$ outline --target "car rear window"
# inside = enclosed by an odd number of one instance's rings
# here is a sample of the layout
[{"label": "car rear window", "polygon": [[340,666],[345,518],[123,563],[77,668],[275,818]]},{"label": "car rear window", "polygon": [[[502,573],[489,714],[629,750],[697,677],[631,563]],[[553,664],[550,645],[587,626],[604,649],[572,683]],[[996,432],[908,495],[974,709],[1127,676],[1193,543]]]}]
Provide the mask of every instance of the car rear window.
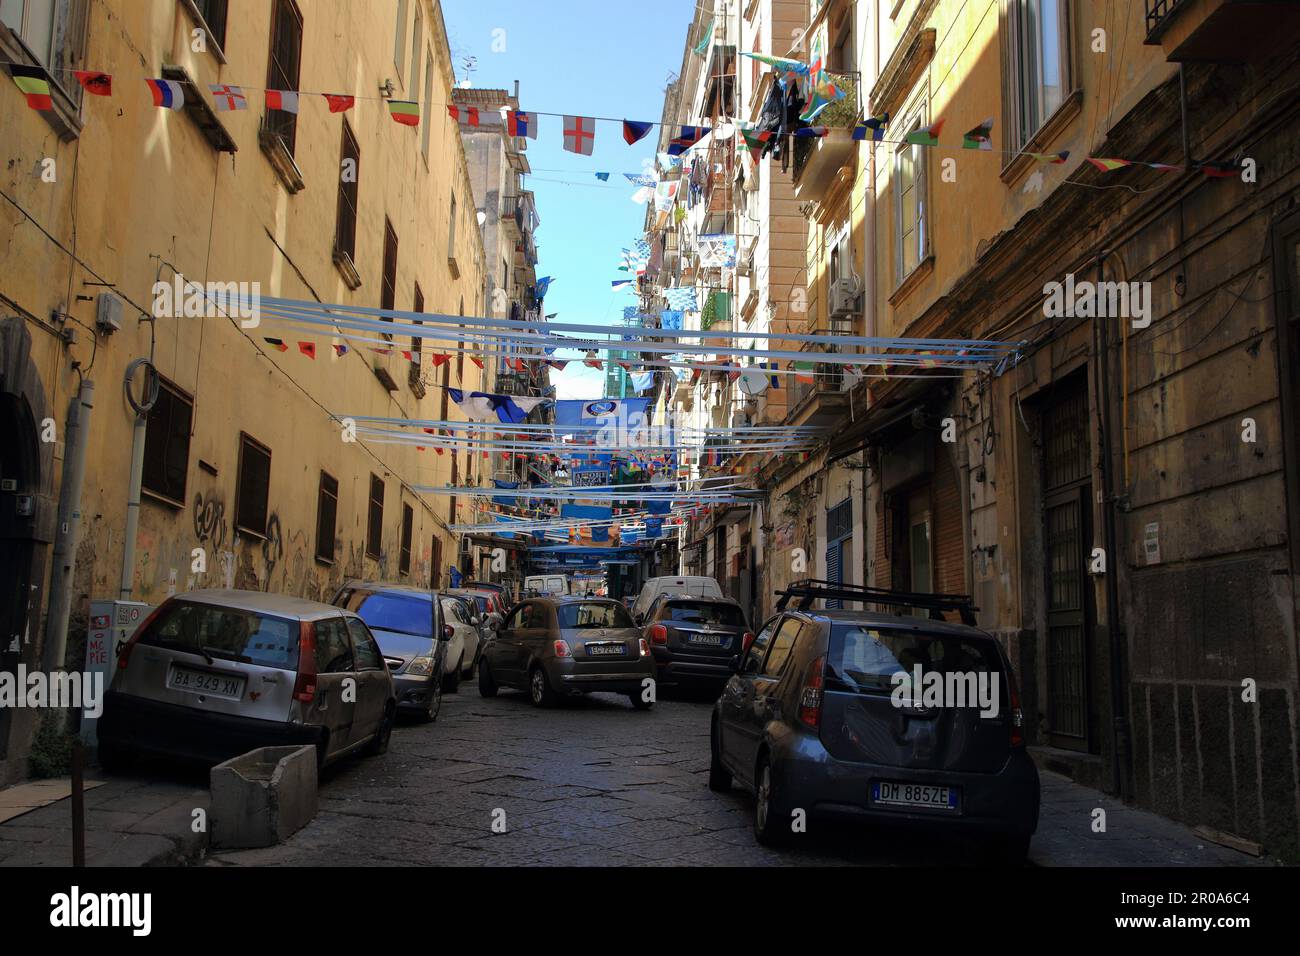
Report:
[{"label": "car rear window", "polygon": [[141,637],[139,643],[226,660],[234,660],[278,669],[297,670],[300,625],[297,621],[259,614],[252,611],[177,600],[164,610]]},{"label": "car rear window", "polygon": [[378,592],[372,592],[362,596],[359,604],[354,609],[370,628],[424,637],[432,637],[432,617],[431,600],[419,597]]},{"label": "car rear window", "polygon": [[619,604],[601,601],[563,604],[556,609],[560,628],[565,629],[621,628],[632,628],[634,625],[627,610]]},{"label": "car rear window", "polygon": [[833,626],[827,657],[826,675],[829,689],[849,690],[889,694],[894,688],[893,674],[902,671],[913,677],[915,666],[920,665],[922,675],[932,672],[947,673],[1001,673],[1001,659],[992,640],[877,628],[850,624]]},{"label": "car rear window", "polygon": [[740,608],[729,604],[705,602],[671,602],[667,607],[664,617],[677,622],[720,625],[727,626],[745,626],[745,621]]}]

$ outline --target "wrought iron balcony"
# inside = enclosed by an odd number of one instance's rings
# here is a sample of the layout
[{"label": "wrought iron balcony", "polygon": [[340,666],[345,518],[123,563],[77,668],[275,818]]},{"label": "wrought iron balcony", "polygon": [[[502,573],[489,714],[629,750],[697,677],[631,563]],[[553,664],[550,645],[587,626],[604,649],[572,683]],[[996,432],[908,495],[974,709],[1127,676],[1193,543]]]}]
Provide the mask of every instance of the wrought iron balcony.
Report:
[{"label": "wrought iron balcony", "polygon": [[1286,0],[1145,0],[1146,45],[1160,45],[1168,61],[1175,62],[1247,63],[1259,61],[1300,42],[1300,4]]}]

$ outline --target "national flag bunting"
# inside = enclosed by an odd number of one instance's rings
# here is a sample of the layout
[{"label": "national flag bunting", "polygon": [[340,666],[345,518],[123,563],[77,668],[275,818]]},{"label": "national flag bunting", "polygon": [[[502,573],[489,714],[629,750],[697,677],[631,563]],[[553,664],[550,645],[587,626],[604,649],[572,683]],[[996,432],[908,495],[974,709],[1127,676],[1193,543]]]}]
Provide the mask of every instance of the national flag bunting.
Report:
[{"label": "national flag bunting", "polygon": [[389,100],[390,114],[393,120],[399,124],[414,127],[419,125],[420,119],[418,102],[406,100]]},{"label": "national flag bunting", "polygon": [[349,347],[345,344],[336,343],[332,346],[337,356],[341,357],[349,352]]},{"label": "national flag bunting", "polygon": [[480,119],[479,110],[475,107],[461,107],[454,105],[448,105],[447,110],[450,117],[460,125],[477,128],[480,123]]},{"label": "national flag bunting", "polygon": [[939,119],[933,123],[909,133],[904,137],[904,141],[909,144],[933,147],[938,145],[938,139],[945,120]]},{"label": "national flag bunting", "polygon": [[299,95],[296,91],[266,90],[265,94],[266,108],[294,114],[299,113]]},{"label": "national flag bunting", "polygon": [[112,78],[110,74],[97,71],[75,70],[74,75],[84,90],[93,95],[104,96],[112,96]]},{"label": "national flag bunting", "polygon": [[884,128],[888,122],[889,114],[885,113],[881,118],[872,117],[865,120],[854,128],[852,134],[852,139],[858,141],[870,140],[878,142],[883,140]]},{"label": "national flag bunting", "polygon": [[1103,172],[1107,171],[1111,171],[1131,165],[1130,161],[1122,159],[1108,158],[1087,157],[1087,162]]},{"label": "national flag bunting", "polygon": [[264,337],[264,341],[269,344],[277,350],[281,352],[286,352],[288,349],[288,345],[278,338],[268,337]]},{"label": "national flag bunting", "polygon": [[634,144],[647,135],[654,125],[653,123],[628,120],[623,120],[623,138],[628,145]]},{"label": "national flag bunting", "polygon": [[1024,154],[1040,162],[1054,164],[1064,164],[1071,153],[1067,149],[1056,153],[1047,153],[1027,152]]},{"label": "national flag bunting", "polygon": [[564,115],[563,148],[567,151],[583,155],[592,155],[594,146],[595,126],[594,120],[588,117]]},{"label": "national flag bunting", "polygon": [[815,382],[815,363],[807,361],[797,361],[793,363],[795,371],[795,377],[797,381],[809,383]]},{"label": "national flag bunting", "polygon": [[1238,163],[1231,161],[1201,161],[1194,166],[1209,178],[1230,178],[1240,174],[1242,167]]},{"label": "national flag bunting", "polygon": [[53,110],[53,105],[51,91],[48,79],[43,69],[22,65],[11,65],[10,70],[15,83],[26,96],[27,104],[32,110]]},{"label": "national flag bunting", "polygon": [[678,135],[671,140],[667,151],[669,156],[678,156],[696,144],[711,132],[711,128],[700,126],[682,126]]},{"label": "national flag bunting", "polygon": [[148,78],[144,80],[152,93],[154,106],[174,110],[179,110],[183,108],[185,100],[183,88],[179,82],[172,80],[157,78]]},{"label": "national flag bunting", "polygon": [[991,134],[994,123],[994,119],[990,117],[974,128],[966,132],[963,136],[962,149],[977,149],[985,151],[991,151],[993,147],[991,138]]},{"label": "national flag bunting", "polygon": [[322,95],[327,101],[331,113],[341,113],[349,110],[355,105],[355,97],[351,95],[323,93]]},{"label": "national flag bunting", "polygon": [[300,341],[297,343],[300,352],[313,360],[316,358],[315,344],[313,342],[305,341]]},{"label": "national flag bunting", "polygon": [[241,110],[247,109],[248,105],[246,97],[241,87],[227,84],[209,84],[209,88],[213,97],[215,107],[218,112]]},{"label": "national flag bunting", "polygon": [[507,111],[506,118],[508,135],[536,139],[538,131],[536,114],[522,111]]}]

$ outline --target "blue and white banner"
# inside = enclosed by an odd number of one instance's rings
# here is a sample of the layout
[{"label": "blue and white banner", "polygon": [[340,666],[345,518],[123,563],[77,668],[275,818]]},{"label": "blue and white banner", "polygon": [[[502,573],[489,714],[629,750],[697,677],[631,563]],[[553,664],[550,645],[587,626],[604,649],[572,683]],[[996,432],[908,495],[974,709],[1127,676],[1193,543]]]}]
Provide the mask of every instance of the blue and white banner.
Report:
[{"label": "blue and white banner", "polygon": [[522,423],[537,405],[550,400],[545,398],[499,395],[474,391],[466,395],[461,389],[447,388],[449,396],[471,421],[482,422],[498,422],[512,424]]}]

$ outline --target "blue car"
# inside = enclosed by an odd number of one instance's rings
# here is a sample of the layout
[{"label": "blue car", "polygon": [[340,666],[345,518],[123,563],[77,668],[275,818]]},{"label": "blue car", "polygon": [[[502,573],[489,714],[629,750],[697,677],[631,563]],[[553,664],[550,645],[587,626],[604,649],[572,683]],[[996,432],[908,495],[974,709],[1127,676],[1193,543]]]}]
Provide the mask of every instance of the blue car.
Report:
[{"label": "blue car", "polygon": [[[800,814],[880,824],[913,826],[979,837],[1001,862],[1023,862],[1037,824],[1040,798],[1038,772],[1025,747],[1018,691],[1011,665],[995,637],[975,627],[969,600],[959,596],[908,594],[808,580],[779,593],[778,612],[754,637],[712,711],[710,788],[725,792],[735,780],[756,793],[754,835],[765,846],[787,841]],[[930,618],[864,611],[811,609],[818,598],[929,610]],[[958,611],[969,624],[943,621],[943,611]],[[798,608],[785,609],[792,597],[800,599]]]}]

